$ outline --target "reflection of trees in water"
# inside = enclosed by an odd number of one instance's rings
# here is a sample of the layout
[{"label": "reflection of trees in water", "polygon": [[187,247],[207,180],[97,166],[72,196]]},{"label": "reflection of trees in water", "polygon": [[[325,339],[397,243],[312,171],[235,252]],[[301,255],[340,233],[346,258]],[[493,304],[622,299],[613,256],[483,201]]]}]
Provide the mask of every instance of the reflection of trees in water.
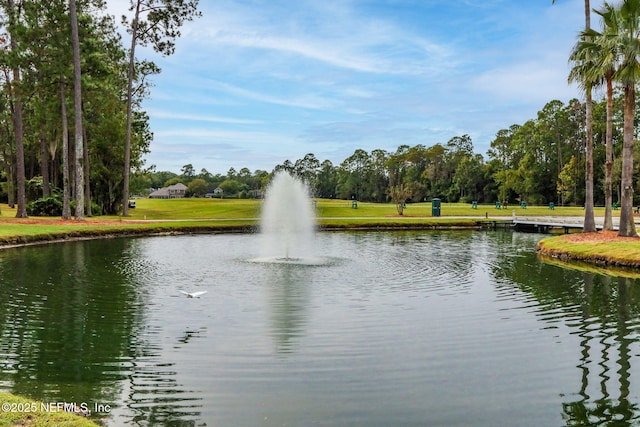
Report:
[{"label": "reflection of trees in water", "polygon": [[4,365],[1,373],[3,380],[13,392],[40,399],[80,402],[115,402],[119,393],[116,380],[121,378],[120,367],[115,364],[111,370],[100,369],[104,361],[121,360],[127,352],[130,333],[138,318],[140,308],[136,289],[131,280],[105,259],[124,250],[125,240],[83,242],[18,249],[3,254],[0,267],[3,280],[3,290],[0,301],[2,343],[0,347],[7,364],[21,367],[13,370]]},{"label": "reflection of trees in water", "polygon": [[[137,331],[136,338],[132,338],[130,351],[131,357],[126,387],[128,387],[126,405],[129,412],[123,417],[127,419],[127,424],[132,424],[136,426],[195,426],[197,418],[201,415],[201,398],[194,398],[192,394],[183,388],[176,378],[177,374],[175,363],[162,361],[161,357],[163,348],[160,343],[161,335],[160,328],[146,328]],[[187,331],[185,336],[187,341],[180,340],[184,345],[192,335]]]},{"label": "reflection of trees in water", "polygon": [[639,384],[632,388],[631,379],[632,360],[631,347],[639,344],[640,338],[637,332],[640,327],[640,294],[637,290],[639,285],[637,279],[617,278],[572,270],[537,262],[534,256],[504,256],[495,263],[493,273],[498,280],[499,291],[513,294],[517,290],[508,288],[516,284],[518,289],[533,297],[537,301],[536,315],[543,321],[550,323],[561,321],[576,331],[580,338],[580,360],[577,366],[581,372],[580,390],[574,395],[577,399],[563,403],[563,418],[570,426],[593,426],[604,425],[627,426],[637,425],[640,418],[640,402],[630,401],[630,390],[638,390]]},{"label": "reflection of trees in water", "polygon": [[[628,338],[634,330],[628,326],[633,319],[630,302],[632,298],[630,290],[633,285],[632,280],[627,278],[617,278],[617,288],[611,288],[611,278],[602,277],[602,288],[598,294],[598,287],[594,285],[594,274],[584,273],[584,302],[583,306],[584,320],[580,326],[581,348],[580,368],[582,372],[581,388],[578,394],[581,399],[563,404],[564,418],[568,424],[586,426],[607,424],[608,425],[631,426],[631,423],[640,419],[640,409],[638,403],[629,402],[631,368],[631,346],[637,339]],[[600,331],[610,331],[610,333],[593,333],[594,326],[592,321],[590,300],[594,298],[603,298],[603,310],[596,319],[601,325]],[[600,398],[592,401],[589,394],[590,380],[594,369],[599,371],[597,374],[600,380],[598,385],[592,384],[592,388],[597,387]],[[607,302],[617,300],[617,311],[607,311],[612,308]],[[612,361],[619,367],[617,371],[611,372],[610,364],[612,356],[616,358]],[[600,361],[593,367],[595,359],[599,357]]]},{"label": "reflection of trees in water", "polygon": [[129,395],[131,400],[124,403],[131,409],[134,425],[194,425],[187,419],[198,413],[197,405],[186,398],[175,378],[176,374],[173,364],[160,361],[161,336],[158,331],[150,329],[145,320],[148,289],[141,279],[152,270],[137,251],[136,240],[110,239],[4,250],[0,256],[0,273],[2,288],[0,295],[0,385],[4,390],[49,402],[65,401],[108,404],[117,412],[122,394]]}]

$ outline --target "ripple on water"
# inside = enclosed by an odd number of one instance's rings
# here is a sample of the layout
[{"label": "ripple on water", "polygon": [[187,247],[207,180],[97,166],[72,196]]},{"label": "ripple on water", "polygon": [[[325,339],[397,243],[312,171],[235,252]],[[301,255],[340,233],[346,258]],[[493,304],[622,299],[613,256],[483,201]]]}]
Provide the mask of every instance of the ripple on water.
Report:
[{"label": "ripple on water", "polygon": [[[528,248],[532,240],[509,233],[396,232],[392,233],[319,233],[313,240],[323,263],[308,266],[256,261],[255,236],[189,236],[127,240],[119,243],[120,249],[107,254],[107,246],[85,242],[70,251],[73,270],[65,267],[62,277],[77,276],[78,282],[57,284],[49,270],[48,277],[32,276],[32,284],[11,284],[10,296],[0,296],[0,387],[31,390],[50,399],[88,393],[115,405],[107,425],[380,425],[501,425],[507,417],[531,426],[563,424],[564,406],[591,408],[626,391],[629,402],[638,403],[636,358],[640,356],[638,303],[632,291],[615,293],[616,283],[583,283],[581,273],[564,274],[559,269],[541,266]],[[176,289],[209,290],[202,298],[183,298]],[[80,256],[86,243],[87,252],[107,259],[108,268],[101,268],[96,258]],[[6,277],[21,277],[10,270]],[[47,361],[54,365],[46,372]]]}]

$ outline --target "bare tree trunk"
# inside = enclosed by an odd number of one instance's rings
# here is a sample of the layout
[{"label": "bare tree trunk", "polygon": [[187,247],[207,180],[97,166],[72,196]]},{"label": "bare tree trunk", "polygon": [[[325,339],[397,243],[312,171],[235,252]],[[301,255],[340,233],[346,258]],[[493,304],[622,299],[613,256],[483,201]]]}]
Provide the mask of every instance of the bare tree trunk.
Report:
[{"label": "bare tree trunk", "polygon": [[85,195],[86,215],[90,217],[92,216],[91,198],[90,183],[90,168],[88,148],[88,141],[85,127],[83,127],[83,141],[84,145],[83,149],[84,157],[84,166],[85,188]]},{"label": "bare tree trunk", "polygon": [[60,84],[61,106],[62,130],[62,149],[63,171],[63,204],[62,219],[70,219],[71,215],[70,203],[69,178],[69,141],[68,122],[66,104],[64,83],[61,80]]},{"label": "bare tree trunk", "polygon": [[585,159],[585,215],[583,227],[583,232],[596,232],[594,212],[594,184],[593,161],[593,114],[592,91],[591,86],[589,83],[586,92],[586,130]]},{"label": "bare tree trunk", "polygon": [[638,236],[635,227],[633,212],[633,153],[634,131],[635,99],[635,89],[633,84],[626,84],[624,90],[624,114],[623,137],[622,167],[621,180],[621,204],[620,215],[619,236],[634,237]]},{"label": "bare tree trunk", "polygon": [[[585,98],[586,110],[586,132],[585,155],[585,215],[583,227],[583,232],[596,232],[594,212],[594,182],[593,159],[593,117],[592,88],[591,83],[587,83]],[[591,12],[589,0],[584,0],[585,28],[586,31],[590,30],[590,14]]]},{"label": "bare tree trunk", "polygon": [[612,190],[613,160],[613,83],[610,75],[607,79],[606,128],[606,149],[605,172],[605,215],[604,219],[603,230],[613,230],[612,211]]},{"label": "bare tree trunk", "polygon": [[[11,146],[7,145],[3,151],[3,157],[8,160],[4,162],[6,177],[7,175],[7,189],[8,203],[9,207],[13,209],[15,206],[15,180],[14,165],[12,160],[14,157]],[[8,148],[9,152],[6,151]]]},{"label": "bare tree trunk", "polygon": [[136,9],[133,21],[132,30],[132,35],[129,58],[127,85],[127,99],[126,122],[126,134],[124,159],[123,194],[123,216],[128,216],[129,185],[130,181],[131,157],[132,123],[132,108],[133,86],[133,82],[135,58],[135,49],[137,41],[137,36],[141,2],[138,0],[136,3]]},{"label": "bare tree trunk", "polygon": [[585,22],[585,27],[587,30],[590,29],[590,21],[591,23],[590,16],[591,9],[590,6],[590,2],[589,0],[585,0],[584,2]]},{"label": "bare tree trunk", "polygon": [[74,85],[74,107],[75,165],[74,169],[75,173],[75,199],[76,201],[75,214],[75,220],[84,220],[84,167],[83,169],[84,155],[83,135],[82,126],[82,102],[81,79],[80,49],[76,5],[76,0],[69,0],[69,11],[71,23],[73,51]]},{"label": "bare tree trunk", "polygon": [[50,186],[49,156],[48,145],[44,131],[40,131],[40,141],[41,163],[42,187],[43,197],[49,197],[51,193]]},{"label": "bare tree trunk", "polygon": [[[17,192],[17,207],[16,218],[27,218],[26,205],[25,170],[24,153],[23,108],[22,97],[20,93],[21,87],[21,76],[19,66],[15,63],[12,68],[13,80],[9,87],[13,102],[13,124],[16,148],[16,170]],[[9,23],[11,27],[15,24],[17,9],[13,0],[8,0],[7,2],[9,9]],[[10,42],[11,50],[16,56],[18,52],[18,47],[14,34],[10,34]]]}]

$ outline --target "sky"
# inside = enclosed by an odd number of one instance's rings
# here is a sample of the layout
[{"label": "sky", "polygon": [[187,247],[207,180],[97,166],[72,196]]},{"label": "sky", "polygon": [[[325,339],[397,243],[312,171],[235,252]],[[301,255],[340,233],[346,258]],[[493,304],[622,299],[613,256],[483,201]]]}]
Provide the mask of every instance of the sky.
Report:
[{"label": "sky", "polygon": [[[154,61],[163,71],[153,79],[150,97],[143,102],[154,136],[145,166],[155,165],[156,170],[179,173],[183,165],[190,164],[197,170],[226,174],[230,168],[269,171],[286,160],[294,162],[312,152],[317,159],[338,165],[358,149],[395,151],[401,145],[442,145],[455,136],[470,135],[476,152],[485,155],[498,131],[534,118],[547,102],[556,99],[566,102],[582,96],[577,86],[566,83],[569,70],[568,55],[584,25],[584,0],[524,0],[200,0],[201,17],[184,25],[174,55],[163,57],[149,48],[138,50],[138,57]],[[108,0],[108,12],[118,16],[127,11],[128,0]],[[124,35],[123,42],[128,45],[130,36]]]}]

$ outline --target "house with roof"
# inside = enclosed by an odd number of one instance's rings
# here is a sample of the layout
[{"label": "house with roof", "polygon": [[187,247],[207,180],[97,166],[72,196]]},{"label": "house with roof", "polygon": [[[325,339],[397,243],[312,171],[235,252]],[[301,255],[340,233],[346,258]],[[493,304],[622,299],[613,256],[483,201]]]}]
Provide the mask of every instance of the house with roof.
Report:
[{"label": "house with roof", "polygon": [[149,198],[165,199],[178,198],[184,198],[186,194],[187,186],[181,183],[176,184],[172,185],[158,189],[152,192],[149,196]]}]

